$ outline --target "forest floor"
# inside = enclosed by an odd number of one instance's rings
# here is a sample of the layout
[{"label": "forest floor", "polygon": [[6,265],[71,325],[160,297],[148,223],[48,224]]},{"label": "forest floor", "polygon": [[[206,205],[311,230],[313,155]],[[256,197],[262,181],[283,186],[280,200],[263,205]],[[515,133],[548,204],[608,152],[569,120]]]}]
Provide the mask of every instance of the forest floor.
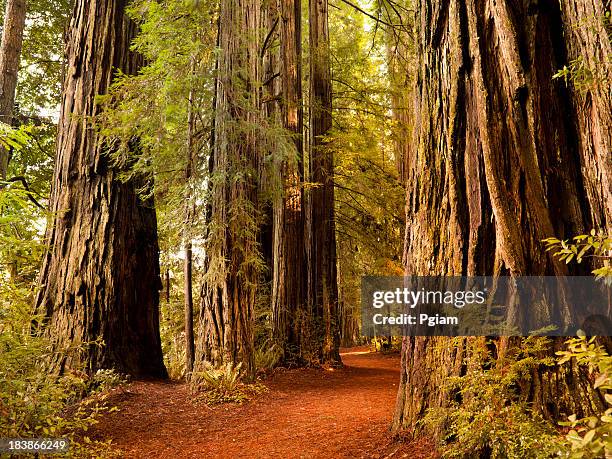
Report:
[{"label": "forest floor", "polygon": [[410,457],[414,459],[430,457],[432,451],[428,444],[416,442],[407,444],[397,442],[389,432],[399,381],[399,356],[371,353],[364,347],[343,350],[342,356],[344,367],[340,369],[309,369],[279,370],[264,382],[268,391],[241,405],[225,404],[211,408],[193,401],[194,397],[186,384],[154,381],[138,381],[112,395],[108,402],[121,410],[103,417],[90,436],[95,439],[108,440],[127,458],[392,458]]}]

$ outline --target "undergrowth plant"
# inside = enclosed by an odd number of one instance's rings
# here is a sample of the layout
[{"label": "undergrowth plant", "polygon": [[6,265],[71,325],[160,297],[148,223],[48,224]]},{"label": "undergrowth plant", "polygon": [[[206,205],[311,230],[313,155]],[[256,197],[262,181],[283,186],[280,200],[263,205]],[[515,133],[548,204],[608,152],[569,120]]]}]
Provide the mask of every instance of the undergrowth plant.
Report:
[{"label": "undergrowth plant", "polygon": [[563,439],[553,426],[532,410],[526,401],[521,399],[516,389],[520,383],[528,379],[533,369],[541,365],[554,366],[554,359],[550,357],[541,357],[551,342],[545,338],[530,337],[522,339],[521,346],[513,346],[504,356],[495,358],[491,349],[492,343],[483,340],[474,340],[469,347],[469,354],[466,364],[472,368],[462,376],[448,378],[445,384],[451,401],[448,407],[428,410],[423,422],[428,428],[443,433],[442,456],[452,458],[477,458],[481,457],[506,459],[519,458],[547,458],[554,457],[564,450]]},{"label": "undergrowth plant", "polygon": [[593,377],[593,388],[598,390],[602,393],[607,407],[603,413],[579,419],[575,414],[570,416],[567,421],[559,424],[572,428],[566,437],[571,447],[571,452],[566,456],[571,459],[589,459],[612,455],[612,395],[610,391],[612,387],[612,358],[601,345],[596,342],[597,338],[578,337],[569,339],[566,343],[568,350],[556,352],[559,356],[559,365],[574,359],[580,365],[587,367]]},{"label": "undergrowth plant", "polygon": [[209,363],[206,363],[203,370],[194,373],[192,379],[195,390],[199,392],[198,401],[202,401],[210,406],[226,403],[241,403],[265,391],[266,387],[259,383],[246,384],[241,381],[241,373],[242,363],[235,365],[229,362],[217,369]]},{"label": "undergrowth plant", "polygon": [[[575,414],[568,417],[568,421],[559,423],[571,429],[565,438],[570,447],[570,450],[565,457],[572,459],[586,459],[602,457],[610,457],[612,453],[612,395],[610,391],[612,387],[612,358],[601,344],[597,343],[597,337],[591,337],[588,341],[584,335],[566,340],[567,350],[557,352],[559,366],[571,360],[575,360],[577,364],[587,368],[592,376],[593,384],[593,389],[599,391],[605,402],[605,411],[579,419]],[[574,237],[572,241],[549,238],[544,241],[548,251],[555,251],[554,255],[569,264],[573,259],[579,264],[586,258],[593,258],[599,262],[591,272],[608,285],[612,285],[612,268],[610,264],[612,257],[612,238],[603,231],[597,231],[593,230],[587,235],[581,235]]]},{"label": "undergrowth plant", "polygon": [[608,235],[602,230],[598,231],[594,229],[588,234],[575,236],[571,241],[554,238],[548,238],[544,240],[547,251],[554,251],[554,255],[568,264],[573,260],[581,264],[585,258],[590,258],[601,261],[601,265],[591,272],[596,275],[598,279],[602,279],[609,285],[612,281],[612,266],[609,264],[612,259],[612,237]]}]

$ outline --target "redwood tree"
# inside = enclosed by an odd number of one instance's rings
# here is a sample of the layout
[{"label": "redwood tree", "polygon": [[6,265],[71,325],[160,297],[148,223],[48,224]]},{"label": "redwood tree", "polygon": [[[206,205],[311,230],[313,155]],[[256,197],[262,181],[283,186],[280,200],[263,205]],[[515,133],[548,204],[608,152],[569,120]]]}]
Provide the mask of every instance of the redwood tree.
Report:
[{"label": "redwood tree", "polygon": [[280,0],[281,85],[282,89],[282,115],[283,125],[291,135],[294,148],[278,167],[283,190],[274,205],[274,268],[272,290],[273,331],[275,339],[283,345],[285,359],[301,359],[308,351],[306,342],[307,332],[305,312],[306,300],[306,248],[304,243],[305,227],[304,192],[302,185],[304,178],[303,155],[303,137],[301,15],[301,0]]},{"label": "redwood tree", "polygon": [[206,270],[201,294],[202,310],[200,333],[197,349],[196,366],[206,361],[216,365],[241,362],[248,377],[254,376],[254,344],[253,325],[255,296],[261,270],[261,261],[257,245],[260,226],[258,211],[258,174],[261,156],[258,127],[261,115],[259,95],[261,66],[260,59],[261,5],[259,0],[221,0],[219,16],[219,55],[217,63],[217,72],[213,151],[210,159],[211,191],[209,206],[208,234],[206,240]]},{"label": "redwood tree", "polygon": [[[47,233],[49,246],[40,275],[41,288],[36,299],[37,308],[46,316],[46,331],[61,349],[75,345],[75,351],[57,353],[56,364],[60,371],[72,368],[93,372],[101,368],[112,368],[137,376],[166,377],[162,356],[159,329],[159,291],[161,287],[159,266],[156,215],[151,199],[142,200],[136,190],[147,185],[143,180],[120,182],[118,172],[109,158],[113,142],[100,140],[91,119],[100,112],[96,97],[107,92],[117,70],[130,74],[137,71],[142,59],[129,49],[137,27],[125,14],[126,0],[79,0],[75,5],[68,39],[66,70],[60,118],[51,206],[53,218]],[[137,139],[132,144],[137,149]]]},{"label": "redwood tree", "polygon": [[[600,0],[509,1],[451,0],[439,2],[420,0],[415,5],[419,62],[415,92],[414,130],[407,166],[407,216],[404,257],[407,275],[564,275],[568,270],[543,250],[542,239],[551,236],[567,238],[595,227],[609,229],[612,223],[610,177],[611,118],[609,85],[603,88],[596,82],[581,91],[552,75],[569,62],[584,55],[589,65],[610,69],[610,41],[603,24],[604,2]],[[427,408],[445,406],[450,400],[443,383],[448,376],[464,374],[468,341],[480,338],[408,337],[403,341],[401,382],[394,421],[394,428],[414,428]],[[563,414],[582,413],[602,402],[575,366],[536,368],[520,389],[535,409],[550,418],[559,418]],[[502,338],[497,344],[500,354],[513,342]],[[551,343],[552,350],[562,344],[562,339]]]},{"label": "redwood tree", "polygon": [[310,137],[309,150],[309,182],[314,183],[310,191],[308,231],[308,282],[307,291],[311,317],[316,335],[315,339],[321,342],[319,353],[320,360],[340,362],[339,348],[338,301],[334,199],[334,166],[333,153],[325,138],[332,126],[332,96],[328,18],[328,0],[309,0],[310,83],[309,122]]}]

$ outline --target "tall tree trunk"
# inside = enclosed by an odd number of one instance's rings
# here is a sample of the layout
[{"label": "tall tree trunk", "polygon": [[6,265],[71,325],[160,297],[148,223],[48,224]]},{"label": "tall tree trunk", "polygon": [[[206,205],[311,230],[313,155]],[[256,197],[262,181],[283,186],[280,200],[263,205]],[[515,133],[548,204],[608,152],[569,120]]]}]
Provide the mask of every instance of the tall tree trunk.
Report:
[{"label": "tall tree trunk", "polygon": [[[583,96],[552,75],[578,53],[594,51],[587,44],[601,47],[604,56],[610,56],[610,43],[603,27],[572,30],[583,19],[603,14],[603,2],[568,0],[547,0],[538,2],[478,0],[433,2],[421,0],[415,5],[419,62],[415,95],[414,129],[407,179],[407,217],[404,258],[407,275],[560,275],[568,271],[544,251],[541,240],[550,236],[568,238],[596,226],[609,229],[612,216],[610,209],[610,93],[597,89]],[[408,337],[403,342],[401,379],[393,428],[414,428],[428,408],[446,406],[449,396],[444,387],[444,379],[466,372],[467,344],[477,338]],[[536,369],[523,389],[536,410],[550,418],[558,418],[563,414],[582,413],[601,403],[578,368],[570,366]],[[499,349],[507,348],[513,341],[500,338]],[[551,342],[551,352],[562,346],[562,339]]]},{"label": "tall tree trunk", "polygon": [[318,338],[322,344],[319,355],[321,361],[340,362],[339,347],[339,329],[337,321],[338,294],[336,260],[336,245],[334,199],[334,165],[333,154],[325,138],[332,126],[332,97],[328,19],[328,0],[309,0],[310,54],[310,153],[309,158],[310,182],[317,184],[310,191],[309,217],[308,260],[309,265],[308,282],[308,301],[312,311],[312,318]]},{"label": "tall tree trunk", "polygon": [[193,257],[192,242],[193,188],[191,182],[195,166],[196,157],[195,144],[195,118],[193,110],[193,91],[189,93],[188,121],[188,130],[187,161],[184,175],[186,180],[187,194],[185,198],[185,207],[184,211],[185,217],[183,234],[185,255],[183,268],[184,280],[184,321],[185,343],[185,357],[186,373],[190,374],[193,370],[195,358],[194,326],[193,311]]},{"label": "tall tree trunk", "polygon": [[259,169],[260,155],[257,125],[261,116],[259,98],[261,9],[259,0],[222,0],[220,5],[218,74],[217,78],[213,156],[211,160],[212,185],[209,227],[206,243],[207,263],[201,295],[202,305],[202,335],[198,342],[196,365],[205,360],[217,365],[225,363],[242,363],[248,378],[254,375],[254,357],[253,314],[257,284],[259,279],[261,261],[257,246],[259,227],[257,178]]},{"label": "tall tree trunk", "polygon": [[[2,42],[0,48],[0,121],[8,125],[12,125],[18,73],[20,61],[26,14],[26,0],[7,0],[3,27]],[[6,180],[9,160],[9,151],[0,145],[0,180]]]},{"label": "tall tree trunk", "polygon": [[[122,0],[81,0],[75,4],[67,50],[67,65],[60,119],[51,206],[54,218],[47,231],[49,249],[44,259],[40,277],[41,288],[36,299],[37,306],[47,317],[47,334],[58,341],[61,350],[66,345],[84,346],[82,352],[62,352],[58,357],[59,370],[84,367],[89,373],[101,368],[112,368],[136,376],[166,377],[166,371],[163,363],[159,330],[159,291],[161,287],[156,216],[152,200],[142,201],[135,190],[146,184],[142,180],[121,182],[108,157],[110,145],[99,140],[90,119],[100,111],[96,96],[106,93],[118,68],[126,74],[134,74],[143,60],[129,49],[137,27],[124,13],[126,2]],[[103,340],[103,346],[95,344],[95,340]]]},{"label": "tall tree trunk", "polygon": [[185,343],[185,357],[186,373],[189,374],[193,371],[195,356],[194,327],[193,309],[192,264],[192,244],[191,240],[186,240],[184,250],[185,250],[184,269],[184,321]]},{"label": "tall tree trunk", "polygon": [[272,294],[273,332],[275,340],[283,346],[285,360],[302,360],[308,350],[304,348],[307,331],[305,326],[306,286],[306,265],[304,237],[305,229],[304,197],[302,184],[304,179],[303,156],[302,61],[301,0],[280,0],[280,8],[282,108],[283,125],[292,135],[295,148],[283,161],[279,168],[282,187],[282,193],[275,202],[274,211],[274,270]]}]

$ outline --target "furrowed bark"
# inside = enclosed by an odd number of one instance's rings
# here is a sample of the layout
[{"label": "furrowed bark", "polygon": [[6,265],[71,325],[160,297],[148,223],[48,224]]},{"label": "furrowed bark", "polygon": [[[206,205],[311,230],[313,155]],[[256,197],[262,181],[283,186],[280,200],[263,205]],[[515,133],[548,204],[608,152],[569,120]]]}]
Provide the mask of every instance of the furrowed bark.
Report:
[{"label": "furrowed bark", "polygon": [[185,357],[186,373],[190,374],[193,370],[195,358],[194,326],[193,307],[193,274],[192,225],[193,201],[191,181],[195,166],[196,157],[195,146],[195,119],[193,111],[193,92],[190,92],[189,98],[188,121],[187,161],[184,175],[186,180],[187,192],[184,211],[185,217],[185,226],[183,235],[185,256],[183,264],[184,286],[184,320],[185,342]]},{"label": "furrowed bark", "polygon": [[282,91],[282,112],[283,126],[291,133],[295,149],[280,163],[279,172],[283,190],[276,200],[274,210],[274,241],[275,253],[272,295],[273,335],[276,342],[282,343],[285,361],[303,361],[309,352],[310,343],[306,343],[309,335],[306,323],[306,280],[304,191],[302,184],[304,180],[303,155],[303,130],[301,42],[301,0],[280,0],[281,79]]},{"label": "furrowed bark", "polygon": [[211,163],[212,183],[209,226],[206,244],[207,260],[201,295],[202,307],[201,337],[197,345],[196,367],[206,360],[217,366],[226,363],[241,363],[248,378],[254,377],[254,356],[253,315],[257,283],[261,272],[258,248],[259,223],[258,206],[258,176],[261,156],[257,128],[261,115],[259,102],[261,5],[259,0],[223,0],[220,4],[218,73],[216,91],[214,141]]},{"label": "furrowed bark", "polygon": [[311,309],[310,314],[316,340],[322,343],[318,353],[321,362],[340,362],[339,347],[338,300],[334,198],[334,165],[333,154],[325,138],[332,126],[332,101],[327,0],[309,0],[310,80],[310,128],[309,181],[315,184],[310,190],[308,252],[308,302]]},{"label": "furrowed bark", "polygon": [[[571,31],[586,7],[581,2],[548,0],[537,2],[450,0],[439,2],[421,0],[415,5],[419,62],[415,95],[414,126],[407,178],[407,200],[404,260],[407,275],[556,275],[584,273],[584,268],[563,266],[544,250],[542,239],[551,236],[566,238],[588,231],[591,227],[610,228],[610,180],[601,181],[609,172],[610,109],[604,93],[596,91],[590,96],[583,95],[553,76],[575,54],[589,49],[585,43],[600,43],[607,51],[609,39],[596,29]],[[393,427],[414,429],[428,408],[446,406],[449,398],[442,382],[449,376],[464,375],[468,343],[482,338],[449,339],[432,337],[408,337],[403,342],[401,379]],[[535,369],[520,392],[543,416],[558,420],[571,413],[584,414],[603,404],[598,395],[592,392],[586,376],[574,365]],[[498,343],[499,349],[507,349],[515,341],[501,338]],[[562,346],[563,339],[551,340],[551,353]],[[608,157],[602,154],[606,144]]]},{"label": "furrowed bark", "polygon": [[[95,98],[107,92],[117,69],[129,74],[135,73],[143,60],[129,49],[137,27],[123,12],[127,2],[120,0],[90,0],[76,2],[67,49],[67,62],[60,118],[51,206],[53,216],[47,232],[49,246],[40,274],[41,287],[36,299],[37,309],[46,315],[46,332],[56,343],[60,351],[70,346],[79,347],[77,352],[57,352],[55,364],[59,371],[84,369],[91,373],[102,368],[110,368],[139,377],[143,376],[166,377],[166,370],[163,363],[159,330],[159,291],[161,287],[156,215],[152,199],[142,200],[136,190],[150,185],[139,179],[121,182],[109,156],[113,145],[99,139],[92,121],[101,109]],[[104,345],[93,343],[102,340]]]}]

